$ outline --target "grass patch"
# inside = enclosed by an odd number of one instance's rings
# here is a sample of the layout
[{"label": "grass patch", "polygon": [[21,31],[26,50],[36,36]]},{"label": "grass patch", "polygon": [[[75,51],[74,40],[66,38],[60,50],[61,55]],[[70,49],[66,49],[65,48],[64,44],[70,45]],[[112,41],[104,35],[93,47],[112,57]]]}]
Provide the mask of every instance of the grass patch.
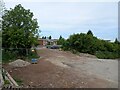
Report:
[{"label": "grass patch", "polygon": [[24,81],[16,77],[12,78],[16,81],[19,86],[21,86],[23,82]]},{"label": "grass patch", "polygon": [[9,80],[4,80],[4,85],[6,85],[10,84]]},{"label": "grass patch", "polygon": [[97,53],[95,54],[97,58],[104,59],[115,59],[119,57],[117,52],[113,52],[103,51],[97,51],[99,52],[95,52]]}]

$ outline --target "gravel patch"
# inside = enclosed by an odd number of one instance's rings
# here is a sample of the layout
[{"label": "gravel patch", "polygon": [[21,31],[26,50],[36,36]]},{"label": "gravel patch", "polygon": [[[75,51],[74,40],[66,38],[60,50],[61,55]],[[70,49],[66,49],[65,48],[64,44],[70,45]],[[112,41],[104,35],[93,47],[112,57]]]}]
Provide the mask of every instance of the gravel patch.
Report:
[{"label": "gravel patch", "polygon": [[94,55],[82,53],[80,53],[79,56],[82,57],[93,58],[97,59],[98,58]]},{"label": "gravel patch", "polygon": [[17,60],[8,64],[11,66],[16,67],[24,67],[30,65],[30,63],[26,61],[24,61],[20,59]]}]

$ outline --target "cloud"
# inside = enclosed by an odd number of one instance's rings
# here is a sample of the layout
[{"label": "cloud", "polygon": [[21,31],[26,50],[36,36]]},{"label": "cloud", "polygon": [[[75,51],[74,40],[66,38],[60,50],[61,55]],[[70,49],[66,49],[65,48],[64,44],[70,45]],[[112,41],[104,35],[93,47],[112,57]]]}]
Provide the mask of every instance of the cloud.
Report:
[{"label": "cloud", "polygon": [[3,0],[6,2],[118,2],[120,0],[33,0],[35,1],[31,0]]},{"label": "cloud", "polygon": [[[41,34],[44,35],[49,35],[51,34],[54,38],[58,38],[60,34],[61,35],[64,35],[62,36],[68,38],[69,35],[74,33],[87,32],[90,28],[94,33],[95,35],[101,38],[108,39],[112,39],[116,38],[118,33],[117,34],[118,12],[118,6],[117,2],[113,3],[109,2],[88,2],[78,2],[80,3],[73,2],[75,3],[67,2],[59,2],[61,3],[55,2],[38,2],[40,3],[32,2],[11,2],[6,3],[6,5],[7,8],[12,7],[12,8],[17,4],[21,3],[26,9],[30,9],[34,14],[34,18],[37,18],[41,30],[42,30]],[[107,33],[109,34],[106,34]],[[112,33],[114,34],[111,34]]]}]

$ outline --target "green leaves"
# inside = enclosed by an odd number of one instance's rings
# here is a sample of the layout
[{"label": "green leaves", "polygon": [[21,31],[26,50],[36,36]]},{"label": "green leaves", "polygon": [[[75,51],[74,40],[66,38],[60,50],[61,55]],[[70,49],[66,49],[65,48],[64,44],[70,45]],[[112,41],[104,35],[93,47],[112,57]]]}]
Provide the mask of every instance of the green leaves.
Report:
[{"label": "green leaves", "polygon": [[89,35],[93,36],[93,34],[91,30],[90,29],[87,33],[87,35]]},{"label": "green leaves", "polygon": [[2,25],[3,29],[3,47],[6,48],[17,48],[15,47],[20,48],[30,48],[32,44],[33,45],[37,39],[38,35],[37,37],[39,31],[38,29],[39,27],[37,21],[37,19],[33,19],[33,13],[28,10],[24,9],[21,4],[17,5],[16,5],[14,9],[6,10],[5,13],[2,18],[3,18],[3,27]]},{"label": "green leaves", "polygon": [[6,10],[5,9],[5,13],[2,17],[3,21],[1,22],[3,23],[2,26],[3,33],[2,34],[2,47],[6,50],[10,50],[8,49],[13,48],[11,52],[16,52],[14,51],[18,52],[17,55],[21,55],[25,56],[27,52],[26,53],[26,49],[29,49],[33,46],[31,45],[36,45],[36,43],[38,38],[39,32],[40,34],[39,25],[38,27],[37,19],[35,19],[33,18],[33,14],[29,9],[27,10],[23,8],[21,4],[17,5],[16,5],[14,9]]},{"label": "green leaves", "polygon": [[57,42],[58,45],[63,45],[65,41],[64,37],[63,39],[62,36],[60,36],[58,41]]},{"label": "green leaves", "polygon": [[98,37],[93,36],[92,32],[89,30],[87,34],[82,33],[78,34],[74,34],[69,37],[70,38],[65,41],[64,42],[62,48],[65,50],[74,50],[79,52],[93,54],[100,58],[116,58],[120,57],[120,54],[119,55],[118,57],[118,53],[120,53],[120,48],[120,44],[117,39],[116,41],[115,39],[115,43],[110,42],[103,40],[96,38]]}]

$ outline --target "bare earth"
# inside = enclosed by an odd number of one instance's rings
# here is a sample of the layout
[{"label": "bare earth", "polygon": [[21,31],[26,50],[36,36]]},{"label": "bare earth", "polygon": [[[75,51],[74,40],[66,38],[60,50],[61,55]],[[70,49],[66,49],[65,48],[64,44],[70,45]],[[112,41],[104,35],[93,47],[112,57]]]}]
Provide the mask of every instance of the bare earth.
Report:
[{"label": "bare earth", "polygon": [[16,77],[21,79],[22,81],[23,79],[23,86],[25,87],[29,86],[31,87],[50,88],[117,88],[118,86],[118,60],[101,60],[94,57],[89,57],[82,55],[78,56],[69,52],[62,51],[49,49],[43,48],[38,48],[38,52],[41,57],[38,62],[38,64],[31,64],[25,67],[17,68],[10,66],[8,64],[4,66],[9,73],[10,73],[12,77]]}]

